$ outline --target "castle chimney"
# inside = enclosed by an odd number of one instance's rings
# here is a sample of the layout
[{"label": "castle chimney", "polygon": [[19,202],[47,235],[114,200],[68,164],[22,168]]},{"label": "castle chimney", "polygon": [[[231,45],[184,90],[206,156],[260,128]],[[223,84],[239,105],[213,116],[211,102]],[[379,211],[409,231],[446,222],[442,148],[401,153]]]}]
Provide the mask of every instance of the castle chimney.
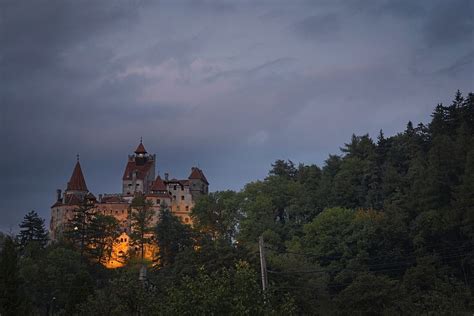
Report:
[{"label": "castle chimney", "polygon": [[101,194],[99,194],[98,197],[98,202],[101,203],[103,195]]},{"label": "castle chimney", "polygon": [[165,180],[168,181],[169,177],[169,173],[164,173]]},{"label": "castle chimney", "polygon": [[56,193],[57,191],[57,200],[59,203],[62,199],[61,198],[61,193],[62,193],[61,189],[57,189]]}]

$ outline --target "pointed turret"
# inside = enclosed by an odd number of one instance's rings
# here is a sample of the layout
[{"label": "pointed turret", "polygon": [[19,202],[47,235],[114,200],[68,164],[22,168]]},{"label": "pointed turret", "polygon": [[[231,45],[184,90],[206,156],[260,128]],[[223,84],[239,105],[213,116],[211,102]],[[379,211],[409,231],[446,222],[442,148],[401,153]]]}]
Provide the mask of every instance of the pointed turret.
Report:
[{"label": "pointed turret", "polygon": [[202,170],[196,167],[192,167],[190,177],[189,175],[188,179],[193,180],[200,180],[204,182],[204,183],[208,185],[209,184]]},{"label": "pointed turret", "polygon": [[88,191],[84,177],[82,171],[79,161],[78,159],[77,161],[73,171],[72,175],[67,185],[67,191]]},{"label": "pointed turret", "polygon": [[139,155],[137,154],[142,154],[142,155],[147,153],[147,152],[142,142],[142,139],[140,139],[140,143],[137,147],[135,151],[136,154]]},{"label": "pointed turret", "polygon": [[155,178],[155,164],[156,156],[148,154],[144,146],[141,137],[140,142],[133,155],[129,155],[128,160],[122,180],[123,180],[123,194],[126,196],[133,196],[136,192],[148,193]]},{"label": "pointed turret", "polygon": [[151,188],[151,191],[156,192],[167,192],[167,188],[165,184],[159,175],[158,175]]}]

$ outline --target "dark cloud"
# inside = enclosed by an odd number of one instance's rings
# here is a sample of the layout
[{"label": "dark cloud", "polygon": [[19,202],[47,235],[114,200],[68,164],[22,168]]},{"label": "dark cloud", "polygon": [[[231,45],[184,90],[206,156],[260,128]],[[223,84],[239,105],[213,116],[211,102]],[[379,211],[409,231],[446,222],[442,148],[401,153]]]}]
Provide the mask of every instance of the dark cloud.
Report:
[{"label": "dark cloud", "polygon": [[430,47],[436,48],[440,46],[463,44],[467,44],[473,47],[474,43],[474,18],[473,14],[474,10],[474,3],[469,0],[461,0],[463,1],[439,2],[431,8],[430,13],[427,17],[423,30],[425,39],[427,43]]},{"label": "dark cloud", "polygon": [[341,27],[338,15],[333,13],[329,14],[309,16],[298,22],[294,24],[295,30],[305,38],[308,39],[327,40],[332,39],[336,39],[337,33]]},{"label": "dark cloud", "polygon": [[237,189],[247,182],[264,176],[272,160],[289,158],[296,161],[321,164],[329,153],[335,153],[353,132],[376,134],[381,127],[388,135],[402,129],[408,120],[426,121],[433,106],[439,102],[447,102],[457,88],[466,91],[473,86],[472,5],[469,1],[352,1],[250,2],[240,3],[215,1],[163,2],[127,1],[0,1],[0,39],[1,147],[0,170],[5,179],[0,186],[3,193],[0,206],[0,230],[15,228],[25,212],[33,208],[49,219],[49,208],[57,188],[64,188],[74,165],[75,155],[79,152],[88,185],[95,193],[120,191],[120,181],[126,159],[142,135],[148,151],[157,153],[159,171],[185,177],[194,164],[204,169],[213,189]]}]

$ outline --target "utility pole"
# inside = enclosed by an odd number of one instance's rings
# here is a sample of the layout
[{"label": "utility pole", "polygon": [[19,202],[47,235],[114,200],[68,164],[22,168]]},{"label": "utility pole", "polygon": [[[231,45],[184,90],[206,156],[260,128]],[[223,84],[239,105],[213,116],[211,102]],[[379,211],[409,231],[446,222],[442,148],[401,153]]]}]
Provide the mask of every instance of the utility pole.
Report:
[{"label": "utility pole", "polygon": [[262,287],[264,293],[266,291],[268,287],[267,270],[265,257],[264,250],[264,243],[263,236],[260,236],[259,239],[259,243],[260,261],[261,267]]}]

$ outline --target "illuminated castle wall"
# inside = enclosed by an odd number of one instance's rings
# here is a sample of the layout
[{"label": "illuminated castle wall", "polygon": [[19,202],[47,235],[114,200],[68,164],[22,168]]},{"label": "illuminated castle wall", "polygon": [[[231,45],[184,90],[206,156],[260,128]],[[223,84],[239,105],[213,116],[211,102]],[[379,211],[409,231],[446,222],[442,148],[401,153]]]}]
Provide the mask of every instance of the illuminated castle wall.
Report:
[{"label": "illuminated castle wall", "polygon": [[[165,204],[183,223],[192,224],[190,212],[197,198],[203,194],[207,194],[209,184],[202,170],[193,166],[187,179],[179,180],[175,178],[170,179],[169,174],[165,173],[164,178],[155,175],[156,155],[149,155],[141,141],[133,155],[129,155],[122,179],[122,192],[115,194],[99,194],[97,198],[88,190],[79,160],[78,159],[63,195],[61,190],[57,190],[57,198],[51,209],[50,231],[52,240],[57,239],[63,232],[67,224],[74,216],[74,212],[79,206],[82,200],[86,197],[94,202],[94,210],[103,214],[114,216],[120,224],[122,234],[116,241],[111,259],[105,266],[112,267],[119,267],[123,265],[120,257],[130,251],[129,238],[131,227],[130,213],[134,211],[131,207],[131,200],[139,194],[144,196],[146,200],[151,202],[154,215],[151,225],[156,224],[160,210],[161,205]],[[153,255],[154,249],[147,247],[146,257],[150,259]]]}]

